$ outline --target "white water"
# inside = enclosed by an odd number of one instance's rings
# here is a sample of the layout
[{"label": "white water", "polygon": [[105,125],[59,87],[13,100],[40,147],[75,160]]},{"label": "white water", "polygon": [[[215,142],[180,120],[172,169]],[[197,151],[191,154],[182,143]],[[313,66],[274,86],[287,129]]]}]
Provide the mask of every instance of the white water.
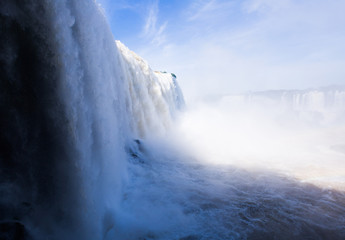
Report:
[{"label": "white water", "polygon": [[200,104],[185,111],[168,138],[142,142],[132,149],[129,167],[130,180],[125,191],[123,206],[124,211],[133,216],[132,224],[137,231],[127,235],[129,239],[139,239],[139,236],[148,239],[341,239],[345,236],[344,228],[345,196],[344,192],[345,180],[345,162],[344,141],[345,127],[342,120],[345,109],[338,105],[343,90],[336,90],[334,95],[327,93],[330,99],[337,99],[328,105],[317,101],[297,104],[286,99],[287,94],[292,94],[291,100],[297,95],[323,99],[324,91],[313,91],[294,94],[290,92],[279,93],[273,98],[265,93],[236,96],[226,96],[212,102]]},{"label": "white water", "polygon": [[[174,120],[183,104],[183,96],[172,74],[152,71],[145,62],[119,42],[115,42],[104,17],[94,1],[47,1],[45,3],[50,12],[52,28],[56,38],[57,62],[61,74],[59,88],[68,116],[68,126],[75,150],[75,162],[82,185],[78,193],[82,203],[79,225],[71,234],[60,224],[46,236],[33,222],[24,222],[36,239],[247,239],[281,239],[288,238],[339,239],[344,235],[345,196],[334,184],[327,189],[300,183],[304,181],[314,182],[312,178],[304,176],[306,169],[316,166],[325,171],[328,167],[330,176],[339,176],[342,185],[343,167],[343,125],[332,125],[333,121],[338,121],[338,110],[334,110],[336,117],[316,122],[317,127],[324,126],[328,128],[306,128],[315,111],[329,117],[328,108],[324,103],[324,95],[308,93],[296,98],[291,105],[302,114],[307,113],[307,122],[294,119],[290,121],[276,121],[280,108],[272,107],[253,108],[245,104],[237,105],[233,108],[226,98],[216,104],[204,106],[187,111],[176,126]],[[337,92],[334,105],[343,108],[343,93]],[[147,139],[140,142],[135,142],[136,137]],[[258,102],[252,98],[251,104]]]},{"label": "white water", "polygon": [[120,51],[121,66],[124,72],[124,76],[126,87],[126,106],[130,120],[130,124],[133,134],[138,137],[143,137],[149,135],[163,135],[171,127],[178,110],[181,110],[184,105],[184,101],[182,93],[177,83],[175,76],[169,73],[156,71],[151,70],[149,66],[144,60],[129,49],[119,41],[116,41],[116,45]]},{"label": "white water", "polygon": [[31,235],[38,239],[47,237],[55,239],[103,239],[107,237],[113,239],[122,239],[119,233],[126,228],[126,214],[122,213],[121,205],[124,180],[127,178],[126,144],[132,144],[133,139],[154,133],[158,135],[163,134],[171,125],[177,110],[183,106],[183,97],[175,78],[171,74],[165,73],[153,72],[143,60],[130,51],[120,42],[115,42],[104,15],[96,2],[92,0],[52,1],[42,1],[42,5],[49,12],[50,18],[43,21],[50,21],[50,26],[55,38],[56,57],[60,80],[58,85],[60,96],[64,103],[67,114],[69,134],[72,139],[75,159],[76,173],[81,185],[76,194],[82,204],[78,212],[78,228],[69,230],[62,224],[57,223],[50,229],[36,227],[30,219],[24,223]]},{"label": "white water", "polygon": [[[248,239],[290,238],[303,239],[308,236],[317,239],[326,236],[335,239],[345,235],[342,229],[344,223],[343,214],[345,210],[343,193],[338,191],[343,184],[344,154],[338,149],[343,149],[343,125],[332,125],[342,119],[343,92],[328,93],[310,92],[280,95],[279,101],[268,98],[252,95],[249,102],[234,103],[232,97],[226,97],[216,103],[203,105],[186,111],[178,123],[174,123],[179,110],[183,105],[183,96],[172,74],[152,71],[146,62],[119,42],[114,42],[104,18],[91,2],[86,1],[73,7],[62,2],[53,3],[54,14],[64,76],[61,91],[70,114],[70,128],[80,155],[78,162],[84,185],[85,203],[84,227],[88,239]],[[302,183],[312,182],[329,190]],[[326,99],[332,98],[332,107],[327,106]],[[140,142],[133,142],[136,138],[147,139]],[[234,99],[248,99],[246,95]]]}]

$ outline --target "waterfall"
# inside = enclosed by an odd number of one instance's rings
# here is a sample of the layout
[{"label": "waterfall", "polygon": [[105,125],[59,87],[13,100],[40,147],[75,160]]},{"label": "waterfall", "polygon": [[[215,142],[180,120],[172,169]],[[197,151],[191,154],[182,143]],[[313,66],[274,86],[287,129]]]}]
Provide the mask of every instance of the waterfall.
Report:
[{"label": "waterfall", "polygon": [[138,137],[143,137],[153,133],[164,134],[167,129],[171,126],[177,111],[183,107],[184,103],[182,92],[176,80],[176,74],[151,70],[147,62],[130,50],[123,44],[119,41],[116,41],[116,45],[120,51],[121,66],[124,72],[126,81],[126,103],[130,118],[130,124],[133,134]]},{"label": "waterfall", "polygon": [[286,117],[290,119],[294,116],[295,120],[308,122],[314,124],[322,125],[341,124],[345,119],[345,92],[344,87],[339,86],[337,87],[326,87],[317,89],[295,90],[275,90],[258,92],[254,92],[238,95],[231,95],[223,96],[221,101],[234,107],[247,109],[250,108],[258,108],[265,111],[268,114],[278,114]]},{"label": "waterfall", "polygon": [[177,110],[183,105],[183,96],[177,84],[175,75],[152,71],[144,61],[119,42],[115,42],[103,13],[95,1],[91,0],[52,1],[48,0],[29,0],[24,3],[5,0],[0,5],[0,67],[0,98],[1,123],[0,128],[0,195],[0,219],[1,229],[5,229],[4,238],[11,239],[20,234],[37,239],[104,239],[108,232],[119,224],[122,179],[126,176],[125,144],[134,138],[147,136],[155,130],[163,134],[170,126]]}]

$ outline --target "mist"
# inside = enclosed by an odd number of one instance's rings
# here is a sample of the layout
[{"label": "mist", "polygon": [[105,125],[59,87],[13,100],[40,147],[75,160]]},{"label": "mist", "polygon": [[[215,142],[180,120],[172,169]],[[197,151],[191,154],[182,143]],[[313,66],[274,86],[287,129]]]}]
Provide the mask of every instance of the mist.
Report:
[{"label": "mist", "polygon": [[183,139],[183,146],[197,156],[202,162],[215,165],[227,165],[246,169],[270,171],[289,176],[303,182],[309,182],[326,187],[344,188],[345,164],[344,160],[345,144],[343,137],[345,128],[344,121],[345,114],[344,107],[344,101],[345,91],[341,90],[329,90],[281,91],[271,91],[237,95],[218,96],[213,99],[206,99],[197,103],[182,115],[178,127],[178,139]]},{"label": "mist", "polygon": [[[271,1],[267,0],[225,1],[221,0],[172,2],[160,1],[122,1],[118,4],[103,0],[115,36],[148,61],[152,68],[159,71],[169,71],[175,74],[186,99],[186,105],[165,135],[150,135],[131,146],[128,170],[129,176],[125,191],[124,212],[129,216],[129,228],[139,230],[128,238],[143,236],[148,239],[341,239],[345,234],[342,228],[344,222],[345,144],[343,137],[345,132],[344,63],[344,14],[339,10],[345,8],[342,1]],[[135,31],[123,32],[123,25],[128,26]],[[127,21],[118,17],[128,15]]]},{"label": "mist", "polygon": [[131,149],[131,157],[128,171],[130,175],[125,193],[124,211],[133,218],[131,228],[138,229],[139,236],[143,235],[150,239],[313,239],[340,239],[344,236],[343,225],[345,173],[345,143],[343,137],[345,132],[344,89],[340,88],[333,88],[286,91],[269,91],[207,98],[186,106],[169,132],[165,136],[144,139]]}]

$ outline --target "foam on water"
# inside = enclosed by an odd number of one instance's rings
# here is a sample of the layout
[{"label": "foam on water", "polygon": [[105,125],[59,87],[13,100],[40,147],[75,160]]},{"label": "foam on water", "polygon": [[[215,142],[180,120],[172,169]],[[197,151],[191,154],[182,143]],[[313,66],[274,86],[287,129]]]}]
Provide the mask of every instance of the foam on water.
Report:
[{"label": "foam on water", "polygon": [[139,150],[129,158],[129,168],[130,180],[124,193],[123,210],[133,216],[132,228],[139,231],[133,231],[128,235],[130,239],[280,239],[342,239],[345,235],[344,229],[345,193],[332,188],[320,188],[311,184],[304,183],[293,177],[267,169],[255,169],[251,167],[232,164],[212,164],[206,163],[173,149],[167,147],[163,141],[140,143]]}]

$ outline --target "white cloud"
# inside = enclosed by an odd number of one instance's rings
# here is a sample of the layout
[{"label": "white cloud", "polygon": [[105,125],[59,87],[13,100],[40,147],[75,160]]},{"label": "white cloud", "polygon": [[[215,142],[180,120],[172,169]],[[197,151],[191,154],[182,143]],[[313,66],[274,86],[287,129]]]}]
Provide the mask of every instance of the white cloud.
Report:
[{"label": "white cloud", "polygon": [[156,1],[148,7],[148,12],[142,32],[142,36],[143,38],[148,40],[153,44],[158,46],[164,43],[166,39],[165,32],[166,27],[167,25],[167,21],[162,24],[158,24],[159,3],[160,2]]},{"label": "white cloud", "polygon": [[[115,1],[109,0],[96,0],[106,11],[108,14],[108,15],[112,15],[117,11],[126,10],[130,9],[131,10],[135,10],[139,5],[138,3],[134,4],[133,3],[129,3],[128,0],[119,0]],[[109,17],[111,16],[107,16]]]},{"label": "white cloud", "polygon": [[156,28],[157,17],[158,13],[158,2],[157,2],[153,4],[152,5],[149,9],[147,19],[146,17],[146,22],[144,26],[143,31],[144,35],[150,35],[155,32]]},{"label": "white cloud", "polygon": [[200,21],[204,20],[213,21],[215,17],[217,19],[218,19],[229,13],[229,9],[233,7],[234,3],[231,1],[209,0],[197,0],[193,2],[192,2],[185,12],[188,21]]},{"label": "white cloud", "polygon": [[287,9],[291,3],[293,1],[289,0],[278,0],[280,1],[274,0],[251,0],[247,1],[244,1],[243,5],[243,9],[248,13],[262,12],[269,11],[276,11],[280,9]]}]

